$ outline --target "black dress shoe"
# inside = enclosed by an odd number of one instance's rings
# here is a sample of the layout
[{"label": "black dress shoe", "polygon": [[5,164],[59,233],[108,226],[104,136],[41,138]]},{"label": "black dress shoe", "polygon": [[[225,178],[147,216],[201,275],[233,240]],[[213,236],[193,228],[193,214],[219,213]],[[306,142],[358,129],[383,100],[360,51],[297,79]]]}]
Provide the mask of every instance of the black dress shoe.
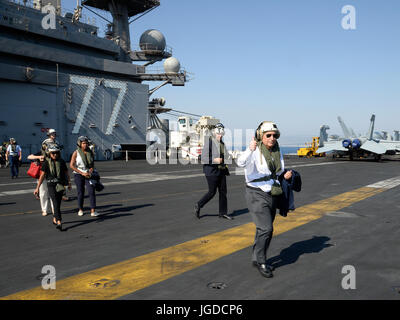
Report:
[{"label": "black dress shoe", "polygon": [[269,278],[273,277],[272,271],[274,270],[274,267],[270,265],[262,264],[257,263],[259,262],[253,261],[252,264],[253,266],[258,268],[259,272],[265,277]]},{"label": "black dress shoe", "polygon": [[219,218],[224,218],[229,220],[233,220],[233,217],[228,216],[230,215],[225,214],[221,214],[220,213]]},{"label": "black dress shoe", "polygon": [[62,224],[57,224],[56,229],[60,230],[58,231],[63,231],[62,228]]},{"label": "black dress shoe", "polygon": [[[266,264],[266,269],[267,267],[270,271],[274,271],[275,269],[276,268],[272,265],[270,265]],[[258,267],[259,264],[257,263],[259,262],[253,261],[252,260],[252,264],[254,267]]]},{"label": "black dress shoe", "polygon": [[266,264],[258,264],[258,269],[260,273],[263,277],[269,278],[273,277],[273,275],[272,271],[268,268]]},{"label": "black dress shoe", "polygon": [[200,208],[198,204],[195,204],[194,210],[195,214],[198,219],[200,218]]}]

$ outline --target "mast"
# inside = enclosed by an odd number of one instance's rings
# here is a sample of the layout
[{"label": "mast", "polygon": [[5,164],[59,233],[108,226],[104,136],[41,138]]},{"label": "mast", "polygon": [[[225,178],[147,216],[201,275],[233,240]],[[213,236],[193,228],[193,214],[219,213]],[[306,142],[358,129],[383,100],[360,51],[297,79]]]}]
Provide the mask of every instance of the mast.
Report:
[{"label": "mast", "polygon": [[159,0],[82,0],[82,6],[88,6],[110,12],[113,18],[112,29],[114,39],[121,48],[121,53],[119,59],[120,61],[129,62],[133,61],[130,57],[131,47],[129,25],[129,18],[136,15],[146,12],[160,5]]}]

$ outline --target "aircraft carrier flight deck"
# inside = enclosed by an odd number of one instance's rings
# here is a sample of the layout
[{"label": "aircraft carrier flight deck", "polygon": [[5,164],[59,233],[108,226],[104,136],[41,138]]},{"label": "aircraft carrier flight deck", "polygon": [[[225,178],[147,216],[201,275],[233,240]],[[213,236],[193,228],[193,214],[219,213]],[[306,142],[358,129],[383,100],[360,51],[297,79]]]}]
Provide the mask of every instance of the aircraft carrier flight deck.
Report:
[{"label": "aircraft carrier flight deck", "polygon": [[[39,203],[33,196],[35,180],[25,175],[26,165],[21,168],[20,178],[11,180],[8,169],[0,169],[0,257],[0,298],[5,299],[110,300],[114,299],[135,300],[257,300],[284,299],[374,299],[397,300],[400,296],[399,211],[400,176],[397,157],[385,157],[380,161],[337,159],[326,158],[312,159],[290,157],[285,160],[286,167],[301,173],[302,191],[295,194],[295,209],[285,217],[277,216],[267,262],[274,266],[274,278],[264,279],[251,264],[251,249],[255,230],[244,197],[244,177],[235,165],[230,165],[231,176],[227,177],[228,189],[228,212],[234,219],[230,220],[218,218],[218,200],[214,199],[203,209],[199,220],[194,213],[194,204],[208,189],[201,165],[149,165],[145,160],[101,162],[96,163],[105,189],[97,194],[98,217],[92,217],[87,207],[84,216],[77,216],[76,190],[68,191],[71,200],[62,202],[63,232],[57,231],[53,225],[51,216],[42,216]],[[42,289],[42,267],[52,265],[56,272],[56,290]],[[354,279],[349,278],[350,271],[354,272]]]}]

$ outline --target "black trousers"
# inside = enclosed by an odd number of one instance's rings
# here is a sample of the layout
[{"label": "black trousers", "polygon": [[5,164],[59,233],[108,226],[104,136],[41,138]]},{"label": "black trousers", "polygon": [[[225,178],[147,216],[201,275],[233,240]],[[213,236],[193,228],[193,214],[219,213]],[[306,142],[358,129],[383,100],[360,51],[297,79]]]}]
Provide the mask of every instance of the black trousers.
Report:
[{"label": "black trousers", "polygon": [[218,188],[219,196],[219,215],[227,214],[227,194],[226,175],[219,175],[217,176],[206,176],[207,181],[208,185],[208,192],[199,200],[198,204],[200,208],[204,207],[215,195]]},{"label": "black trousers", "polygon": [[57,192],[56,189],[56,184],[52,183],[48,183],[48,192],[53,204],[54,210],[54,216],[57,221],[61,221],[62,220],[61,215],[61,204],[64,191]]}]

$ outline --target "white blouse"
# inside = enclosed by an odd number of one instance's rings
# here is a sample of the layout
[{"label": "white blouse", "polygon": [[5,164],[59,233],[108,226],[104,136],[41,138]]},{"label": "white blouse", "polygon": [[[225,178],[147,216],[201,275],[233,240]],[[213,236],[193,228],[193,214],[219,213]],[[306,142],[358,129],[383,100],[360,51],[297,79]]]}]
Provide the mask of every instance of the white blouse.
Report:
[{"label": "white blouse", "polygon": [[[243,152],[237,160],[237,165],[240,167],[244,167],[246,183],[249,186],[256,188],[260,188],[262,191],[267,192],[271,191],[271,188],[275,180],[271,179],[266,181],[254,182],[250,182],[250,181],[267,176],[267,175],[271,175],[271,171],[269,169],[265,159],[261,152],[257,146],[255,151],[252,151],[248,148]],[[282,153],[280,158],[281,162],[281,170],[275,173],[277,176],[284,172],[284,162],[283,158]],[[279,184],[278,180],[275,181]]]},{"label": "white blouse", "polygon": [[[89,169],[87,168],[86,167],[79,152],[77,152],[76,162],[76,166],[78,170],[79,170],[86,173],[89,172]],[[72,172],[75,174],[80,174],[74,171]]]}]

